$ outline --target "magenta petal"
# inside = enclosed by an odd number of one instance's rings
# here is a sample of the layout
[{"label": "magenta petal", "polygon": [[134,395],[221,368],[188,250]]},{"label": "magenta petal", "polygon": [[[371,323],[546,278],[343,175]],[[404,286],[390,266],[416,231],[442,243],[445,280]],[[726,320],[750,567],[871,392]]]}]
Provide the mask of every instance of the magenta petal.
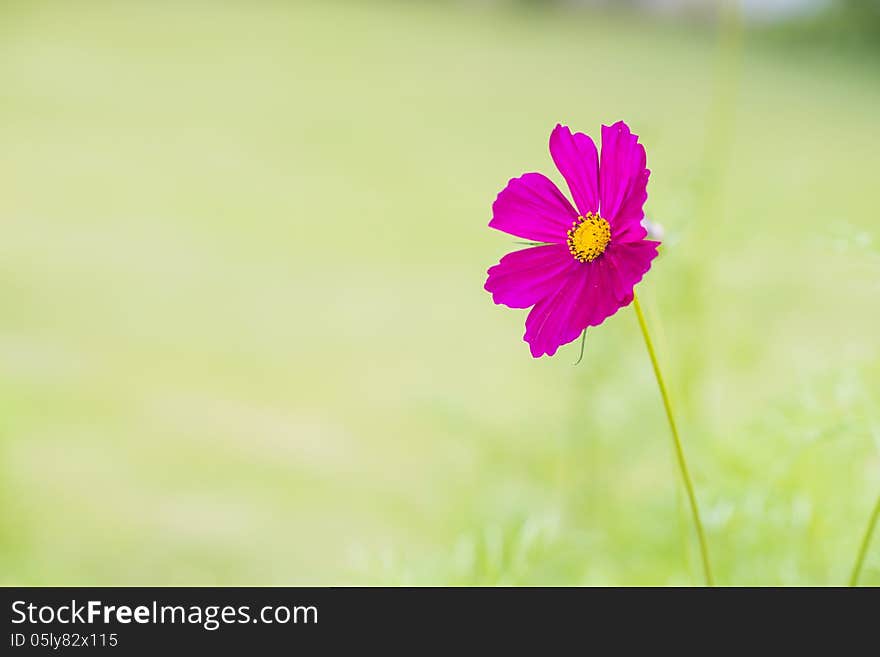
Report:
[{"label": "magenta petal", "polygon": [[657,255],[657,249],[660,243],[655,241],[642,240],[636,242],[617,244],[609,248],[602,258],[603,261],[607,261],[609,269],[613,270],[615,294],[619,301],[621,306],[626,305],[632,301],[632,291],[635,285],[640,282],[644,275],[650,269],[652,261]]},{"label": "magenta petal", "polygon": [[568,230],[577,217],[577,213],[556,185],[545,176],[538,173],[527,173],[520,177],[510,180],[506,188],[500,192],[493,206],[493,217],[488,226],[525,239],[553,243],[563,243],[566,239]]},{"label": "magenta petal", "polygon": [[583,325],[588,326],[598,326],[617,311],[622,305],[615,273],[610,265],[608,258],[604,256],[592,263],[590,274],[590,281],[583,300]]},{"label": "magenta petal", "polygon": [[626,241],[638,239],[639,229],[632,224],[638,224],[643,218],[643,206],[647,198],[646,188],[650,172],[646,167],[646,156],[644,147],[638,143],[638,137],[631,133],[625,122],[618,122],[611,126],[602,126],[602,146],[599,177],[600,213],[610,223],[616,239]]},{"label": "magenta petal", "polygon": [[613,232],[613,240],[617,243],[624,243],[641,241],[648,235],[647,231],[640,220],[627,222]]},{"label": "magenta petal", "polygon": [[570,319],[571,326],[578,330],[574,337],[587,327],[600,325],[605,319],[614,314],[623,304],[618,297],[615,275],[606,258],[601,258],[593,262],[584,264],[586,282]]},{"label": "magenta petal", "polygon": [[558,347],[572,341],[579,336],[584,327],[578,326],[574,320],[578,306],[588,279],[584,268],[578,267],[569,274],[555,293],[537,303],[527,317],[524,340],[529,343],[532,356],[537,358],[545,354],[552,357],[556,352]]},{"label": "magenta petal", "polygon": [[[644,168],[635,175],[632,181],[632,185],[627,195],[615,217],[614,224],[615,228],[614,235],[616,240],[626,242],[644,239],[647,233],[641,223],[644,217],[644,205],[647,199],[647,185],[650,174],[649,170]],[[640,150],[644,153],[644,149],[639,145]]]},{"label": "magenta petal", "polygon": [[599,167],[597,150],[592,138],[582,133],[572,133],[568,127],[557,124],[550,137],[549,146],[552,157],[559,171],[565,179],[580,214],[597,213],[599,209],[598,183]]},{"label": "magenta petal", "polygon": [[566,246],[561,244],[553,244],[525,249],[509,253],[502,258],[499,263],[489,269],[485,289],[492,293],[495,304],[503,304],[513,308],[528,308],[560,289],[566,275],[579,265],[570,255]]},{"label": "magenta petal", "polygon": [[565,277],[562,284],[556,292],[538,302],[531,311],[526,321],[526,332],[524,338],[529,344],[532,355],[537,358],[544,354],[553,356],[559,347],[576,339],[586,327],[599,325],[621,308],[632,302],[634,287],[650,268],[652,259],[657,255],[658,242],[641,241],[617,245],[609,249],[602,257],[591,263],[581,263]]}]

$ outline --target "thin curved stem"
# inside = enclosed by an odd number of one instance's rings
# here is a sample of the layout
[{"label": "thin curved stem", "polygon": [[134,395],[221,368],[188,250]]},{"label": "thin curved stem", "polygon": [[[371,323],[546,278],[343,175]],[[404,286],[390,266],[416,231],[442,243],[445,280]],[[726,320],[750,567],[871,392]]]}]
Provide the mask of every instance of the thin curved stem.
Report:
[{"label": "thin curved stem", "polygon": [[857,585],[858,579],[864,563],[874,530],[880,517],[880,495],[878,497],[861,543],[859,551],[850,579],[849,586],[853,587]]},{"label": "thin curved stem", "polygon": [[581,339],[580,350],[579,356],[577,360],[574,364],[575,366],[579,364],[582,360],[584,355],[585,342],[586,336],[586,328],[582,333]]},{"label": "thin curved stem", "polygon": [[634,291],[633,303],[651,362],[664,405],[674,444],[676,455],[682,478],[687,494],[699,542],[705,579],[708,586],[713,586],[714,582],[708,553],[708,549],[692,481],[689,472],[675,421],[671,403],[652,342],[647,328],[647,324],[637,296]]}]

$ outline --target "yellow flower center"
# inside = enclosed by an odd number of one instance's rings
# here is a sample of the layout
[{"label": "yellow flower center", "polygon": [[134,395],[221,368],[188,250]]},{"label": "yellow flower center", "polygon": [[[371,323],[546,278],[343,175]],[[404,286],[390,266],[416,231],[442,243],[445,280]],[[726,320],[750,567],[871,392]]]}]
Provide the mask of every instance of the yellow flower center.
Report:
[{"label": "yellow flower center", "polygon": [[567,242],[570,252],[577,261],[584,262],[590,262],[602,255],[610,241],[611,235],[609,223],[595,213],[589,213],[585,216],[579,216],[568,232]]}]

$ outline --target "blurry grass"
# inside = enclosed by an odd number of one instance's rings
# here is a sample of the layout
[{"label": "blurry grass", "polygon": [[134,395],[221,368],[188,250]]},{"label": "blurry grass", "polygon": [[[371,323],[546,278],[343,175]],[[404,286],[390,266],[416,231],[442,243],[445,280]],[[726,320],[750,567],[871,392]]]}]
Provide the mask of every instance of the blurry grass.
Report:
[{"label": "blurry grass", "polygon": [[[878,349],[880,270],[875,202],[880,76],[857,55],[812,57],[745,43],[726,163],[712,203],[719,216],[700,216],[707,115],[715,70],[713,37],[680,27],[577,14],[548,14],[409,3],[6,3],[0,8],[0,308],[0,402],[2,406],[0,582],[8,584],[245,584],[350,583],[479,584],[686,584],[699,581],[699,568],[655,387],[630,309],[590,334],[583,364],[573,369],[577,345],[535,363],[521,341],[523,313],[495,308],[482,288],[484,270],[513,244],[486,228],[491,201],[508,178],[525,170],[553,171],[545,141],[556,120],[595,133],[600,123],[626,118],[647,144],[652,175],[648,213],[663,223],[671,239],[642,291],[654,323],[663,323],[662,356],[672,383],[721,584],[825,584],[845,582],[880,481],[880,360]],[[880,546],[872,546],[861,582],[880,584]],[[695,303],[694,271],[707,294]]]}]

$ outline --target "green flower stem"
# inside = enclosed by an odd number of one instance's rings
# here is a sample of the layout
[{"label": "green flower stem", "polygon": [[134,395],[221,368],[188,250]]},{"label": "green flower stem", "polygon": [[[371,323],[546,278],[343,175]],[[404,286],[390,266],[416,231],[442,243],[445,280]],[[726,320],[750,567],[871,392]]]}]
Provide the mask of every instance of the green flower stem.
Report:
[{"label": "green flower stem", "polygon": [[880,495],[878,497],[861,543],[859,551],[851,576],[849,584],[852,587],[856,586],[864,563],[871,540],[873,532],[880,516]]},{"label": "green flower stem", "polygon": [[648,330],[646,321],[637,296],[634,291],[633,296],[634,306],[652,365],[665,409],[674,444],[677,460],[688,497],[695,527],[699,542],[705,579],[708,586],[713,586],[714,582],[710,564],[707,545],[695,494],[674,417],[671,403]]}]

